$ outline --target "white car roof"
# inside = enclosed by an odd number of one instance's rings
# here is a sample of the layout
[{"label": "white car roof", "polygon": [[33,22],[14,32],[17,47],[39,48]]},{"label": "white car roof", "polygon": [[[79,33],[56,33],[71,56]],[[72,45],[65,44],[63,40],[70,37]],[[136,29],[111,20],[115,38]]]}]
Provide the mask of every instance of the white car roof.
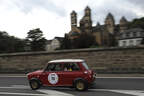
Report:
[{"label": "white car roof", "polygon": [[60,59],[58,60],[53,60],[48,62],[48,63],[52,63],[63,62],[83,62],[85,60],[79,59]]}]

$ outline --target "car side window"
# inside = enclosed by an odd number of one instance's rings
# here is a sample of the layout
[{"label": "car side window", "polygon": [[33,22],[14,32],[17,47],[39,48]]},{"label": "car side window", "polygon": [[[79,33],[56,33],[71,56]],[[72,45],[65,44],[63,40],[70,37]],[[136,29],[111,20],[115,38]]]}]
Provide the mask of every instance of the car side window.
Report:
[{"label": "car side window", "polygon": [[72,70],[76,71],[80,70],[79,65],[77,63],[73,63],[71,67],[72,67]]},{"label": "car side window", "polygon": [[59,63],[50,63],[49,65],[48,63],[48,67],[47,65],[46,71],[62,71],[62,65]]},{"label": "car side window", "polygon": [[80,69],[77,63],[65,63],[64,66],[63,70],[66,71],[76,71],[80,70]]},{"label": "car side window", "polygon": [[59,63],[55,65],[55,69],[53,70],[58,71],[62,71],[62,64],[59,64]]},{"label": "car side window", "polygon": [[72,71],[72,70],[69,63],[65,63],[63,69],[65,71]]}]

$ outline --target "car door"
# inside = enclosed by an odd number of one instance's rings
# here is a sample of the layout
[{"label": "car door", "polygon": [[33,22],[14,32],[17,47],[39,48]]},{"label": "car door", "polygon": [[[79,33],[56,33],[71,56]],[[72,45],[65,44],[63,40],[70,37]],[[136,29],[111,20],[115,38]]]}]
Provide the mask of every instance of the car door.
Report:
[{"label": "car door", "polygon": [[62,67],[61,63],[49,63],[47,67],[43,73],[41,74],[40,79],[43,84],[43,85],[48,86],[61,86],[62,84]]},{"label": "car door", "polygon": [[[72,86],[73,82],[76,78],[80,78],[82,76],[82,72],[80,70],[79,64],[77,63],[65,63],[63,64],[64,66],[63,70],[64,68],[63,73],[62,78],[63,76],[62,80],[64,85],[67,86]],[[67,69],[67,71],[65,67],[69,67]]]}]

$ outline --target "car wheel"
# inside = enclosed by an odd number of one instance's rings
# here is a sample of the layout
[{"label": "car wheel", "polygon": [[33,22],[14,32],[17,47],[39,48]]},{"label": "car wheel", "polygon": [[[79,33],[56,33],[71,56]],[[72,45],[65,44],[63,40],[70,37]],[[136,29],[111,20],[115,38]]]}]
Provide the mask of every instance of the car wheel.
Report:
[{"label": "car wheel", "polygon": [[30,80],[30,86],[32,90],[35,90],[40,88],[40,82],[37,80]]},{"label": "car wheel", "polygon": [[79,91],[84,91],[88,89],[88,84],[83,80],[77,80],[75,83],[75,89]]}]

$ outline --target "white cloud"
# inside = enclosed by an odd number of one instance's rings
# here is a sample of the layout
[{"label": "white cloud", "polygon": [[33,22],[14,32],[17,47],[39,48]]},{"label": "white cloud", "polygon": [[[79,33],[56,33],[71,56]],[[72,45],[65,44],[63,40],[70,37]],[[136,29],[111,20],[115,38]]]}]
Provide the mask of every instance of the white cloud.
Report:
[{"label": "white cloud", "polygon": [[91,7],[94,26],[98,20],[102,23],[104,22],[105,16],[106,16],[108,12],[112,12],[114,15],[117,23],[123,14],[125,16],[130,20],[136,17],[140,17],[144,16],[144,13],[143,8],[141,2],[137,0],[137,2],[131,2],[131,0],[0,0],[0,30],[2,31],[6,31],[11,35],[18,36],[16,37],[24,38],[27,36],[27,32],[32,29],[36,28],[40,28],[44,33],[44,35],[47,39],[51,39],[55,37],[56,36],[64,36],[64,34],[69,32],[70,30],[70,14],[72,10],[75,10],[78,14],[78,20],[82,17],[84,12],[83,13],[84,8],[88,5]]},{"label": "white cloud", "polygon": [[[62,36],[65,34],[62,32],[68,32],[69,29],[66,29],[71,25],[67,26],[69,22],[66,22],[66,18],[62,18],[62,17],[54,13],[48,11],[42,8],[34,8],[30,13],[26,14],[17,10],[10,12],[6,12],[2,15],[0,17],[1,24],[0,29],[8,31],[10,35],[14,35],[18,37],[22,38],[26,37],[28,31],[35,28],[41,28],[41,29],[44,33],[44,34],[48,39],[52,39],[55,36]],[[68,18],[67,18],[67,21],[70,19]],[[6,18],[7,19],[2,19],[2,18]]]}]

